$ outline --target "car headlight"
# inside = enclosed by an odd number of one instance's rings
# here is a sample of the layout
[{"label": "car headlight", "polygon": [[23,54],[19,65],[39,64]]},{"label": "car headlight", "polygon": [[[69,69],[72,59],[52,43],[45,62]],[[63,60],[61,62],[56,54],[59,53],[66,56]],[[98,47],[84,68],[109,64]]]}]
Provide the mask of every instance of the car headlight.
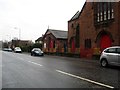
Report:
[{"label": "car headlight", "polygon": [[37,51],[35,51],[35,53],[40,53]]}]

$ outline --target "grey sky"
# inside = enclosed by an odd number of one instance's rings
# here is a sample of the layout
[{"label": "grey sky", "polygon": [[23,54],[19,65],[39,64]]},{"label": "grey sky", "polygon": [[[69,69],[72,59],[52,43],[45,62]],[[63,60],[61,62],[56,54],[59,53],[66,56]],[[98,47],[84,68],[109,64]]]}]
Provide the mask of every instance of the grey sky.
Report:
[{"label": "grey sky", "polygon": [[[21,39],[26,40],[33,40],[33,41],[39,37],[47,31],[48,25],[50,29],[67,30],[66,31],[68,30],[67,23],[78,10],[80,11],[84,4],[85,0],[0,0],[0,41],[1,39],[6,40],[4,39],[9,40],[13,38],[14,37],[18,37],[19,39],[19,29],[21,32]],[[13,28],[16,27],[18,28]]]}]

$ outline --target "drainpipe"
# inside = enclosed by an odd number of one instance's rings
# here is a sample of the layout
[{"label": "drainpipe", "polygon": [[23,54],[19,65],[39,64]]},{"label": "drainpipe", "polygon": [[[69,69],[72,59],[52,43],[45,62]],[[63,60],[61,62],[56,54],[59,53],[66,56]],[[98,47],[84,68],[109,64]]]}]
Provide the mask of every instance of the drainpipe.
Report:
[{"label": "drainpipe", "polygon": [[[118,8],[119,12],[118,15],[119,13],[118,21],[119,19],[118,24],[118,33],[120,34],[120,0],[119,2],[119,7]],[[120,35],[119,36],[119,46],[120,44]]]},{"label": "drainpipe", "polygon": [[120,34],[119,36],[120,32],[120,8],[119,10],[120,6],[120,0],[118,3],[118,38],[119,42],[118,40],[118,45],[120,45]]}]

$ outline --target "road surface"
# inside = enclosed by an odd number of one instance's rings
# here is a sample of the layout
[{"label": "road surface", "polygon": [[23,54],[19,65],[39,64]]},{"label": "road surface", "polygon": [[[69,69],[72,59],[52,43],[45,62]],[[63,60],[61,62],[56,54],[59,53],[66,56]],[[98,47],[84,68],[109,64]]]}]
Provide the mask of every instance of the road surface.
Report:
[{"label": "road surface", "polygon": [[0,53],[2,53],[2,88],[109,88],[118,88],[120,83],[118,78],[120,71],[119,67],[114,67],[102,68],[97,60],[89,60],[77,58],[72,58],[56,56],[50,56],[46,55],[43,57],[37,57],[31,56],[28,54],[22,54],[10,52],[6,52],[2,51]]}]

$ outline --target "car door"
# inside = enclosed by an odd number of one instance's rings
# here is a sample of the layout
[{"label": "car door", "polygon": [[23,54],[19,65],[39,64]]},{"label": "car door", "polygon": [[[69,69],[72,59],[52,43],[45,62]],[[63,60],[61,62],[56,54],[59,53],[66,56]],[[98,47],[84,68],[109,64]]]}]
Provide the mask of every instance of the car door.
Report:
[{"label": "car door", "polygon": [[117,48],[118,58],[118,63],[120,66],[120,48]]},{"label": "car door", "polygon": [[107,56],[109,61],[108,62],[112,64],[114,64],[118,63],[118,55],[116,51],[116,48],[110,48],[107,53],[108,53]]}]

